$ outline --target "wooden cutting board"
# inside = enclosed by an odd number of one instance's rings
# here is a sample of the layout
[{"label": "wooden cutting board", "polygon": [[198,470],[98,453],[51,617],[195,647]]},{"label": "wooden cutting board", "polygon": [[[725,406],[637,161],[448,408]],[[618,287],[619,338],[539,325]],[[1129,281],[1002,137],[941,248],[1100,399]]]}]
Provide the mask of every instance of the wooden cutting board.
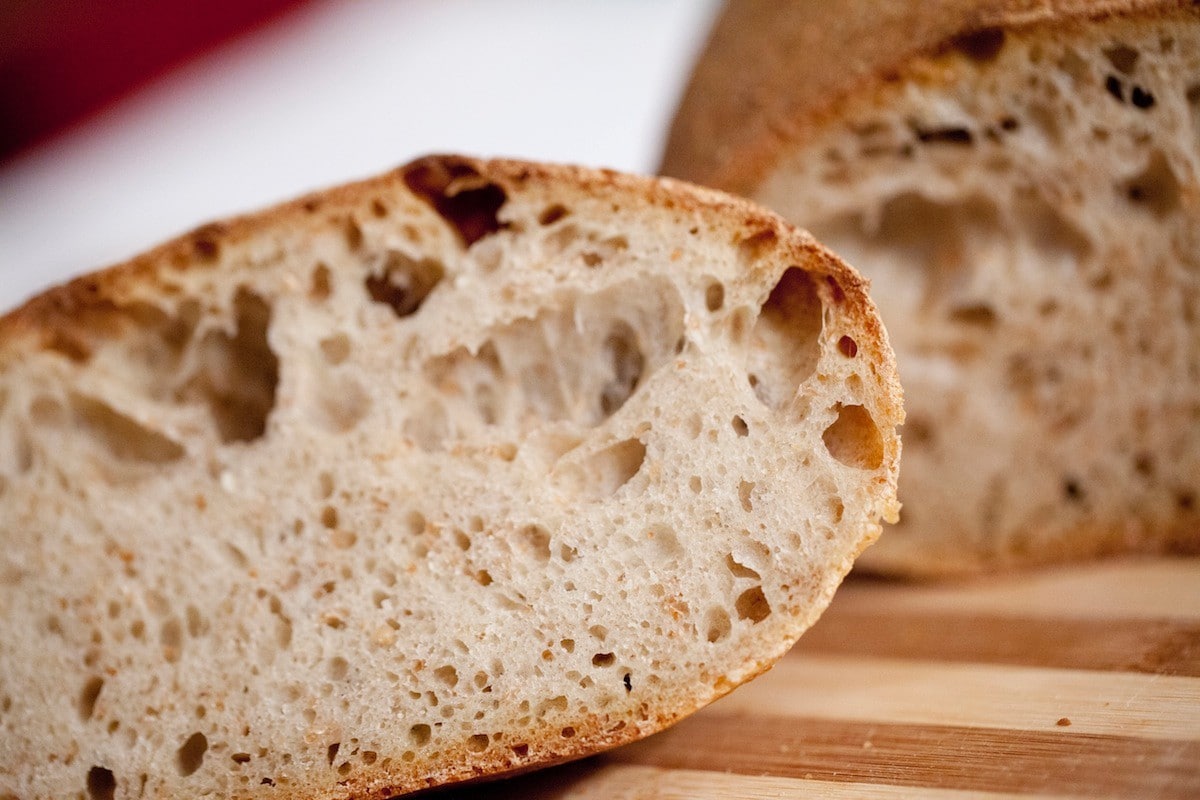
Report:
[{"label": "wooden cutting board", "polygon": [[451,797],[610,800],[616,798],[890,798],[1113,797],[1200,798],[1200,559],[1113,562],[947,586],[909,585],[850,578],[816,627],[770,672],[666,732],[593,759],[447,795]]}]

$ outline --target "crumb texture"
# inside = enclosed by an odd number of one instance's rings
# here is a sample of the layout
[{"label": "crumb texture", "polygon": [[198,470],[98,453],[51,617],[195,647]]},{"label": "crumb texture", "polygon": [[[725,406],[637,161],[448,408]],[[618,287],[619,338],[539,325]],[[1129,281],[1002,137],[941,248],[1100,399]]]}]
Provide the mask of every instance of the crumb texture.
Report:
[{"label": "crumb texture", "polygon": [[867,275],[896,348],[908,406],[901,520],[862,561],[875,570],[925,573],[975,570],[1133,550],[1200,550],[1200,24],[1200,13],[1173,3],[1150,3],[1151,8],[1096,19],[1054,19],[976,29],[905,63],[894,76],[845,96],[821,117],[795,122],[796,134],[749,194],[812,232]]},{"label": "crumb texture", "polygon": [[375,798],[587,754],[655,731],[767,668],[818,615],[856,556],[895,512],[900,400],[888,342],[857,275],[805,235],[747,204],[679,184],[564,168],[441,157],[247,218],[207,227],[132,262],[48,293],[0,321],[0,797],[102,800],[169,796]]}]

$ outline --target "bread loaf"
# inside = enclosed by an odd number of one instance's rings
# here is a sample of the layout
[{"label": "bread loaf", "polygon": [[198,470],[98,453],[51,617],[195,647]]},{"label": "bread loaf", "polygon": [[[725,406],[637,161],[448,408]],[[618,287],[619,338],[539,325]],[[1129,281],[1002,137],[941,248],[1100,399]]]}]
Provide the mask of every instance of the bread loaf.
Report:
[{"label": "bread loaf", "polygon": [[867,275],[895,346],[908,404],[902,519],[860,563],[864,569],[918,575],[965,573],[1122,552],[1200,550],[1200,5],[1156,0],[1007,2],[776,2],[733,0],[719,20],[680,106],[663,163],[663,172],[749,195],[806,228]]},{"label": "bread loaf", "polygon": [[525,163],[431,156],[379,178],[201,229],[126,263],[47,292],[0,320],[0,790],[4,798],[282,797],[375,798],[577,758],[662,729],[769,667],[818,616],[856,556],[895,514],[900,395],[887,338],[858,275],[806,234],[745,202],[673,181]]}]

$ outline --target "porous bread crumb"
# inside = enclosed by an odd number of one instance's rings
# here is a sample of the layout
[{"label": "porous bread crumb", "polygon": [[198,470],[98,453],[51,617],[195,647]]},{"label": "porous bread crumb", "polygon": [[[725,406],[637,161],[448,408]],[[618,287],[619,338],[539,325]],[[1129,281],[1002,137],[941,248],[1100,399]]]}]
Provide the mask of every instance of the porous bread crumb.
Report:
[{"label": "porous bread crumb", "polygon": [[[925,575],[993,569],[1125,551],[1200,551],[1200,175],[1200,12],[1173,2],[1149,2],[1133,10],[1051,10],[1025,18],[1013,10],[1009,21],[971,29],[850,88],[829,106],[796,120],[746,193],[811,231],[872,280],[872,289],[895,346],[908,403],[901,520],[860,563],[870,570]],[[723,23],[724,59],[737,57],[730,33],[755,3],[732,4]],[[799,22],[812,6],[793,4],[770,13]],[[708,180],[675,160],[674,173]],[[689,130],[695,119],[683,118],[676,130]]]},{"label": "porous bread crumb", "polygon": [[745,203],[680,184],[568,168],[445,157],[420,160],[388,176],[203,229],[120,267],[51,291],[0,321],[0,638],[0,795],[23,798],[172,796],[377,798],[586,755],[658,730],[767,668],[818,615],[856,556],[894,513],[901,400],[887,339],[857,275],[807,236]]}]

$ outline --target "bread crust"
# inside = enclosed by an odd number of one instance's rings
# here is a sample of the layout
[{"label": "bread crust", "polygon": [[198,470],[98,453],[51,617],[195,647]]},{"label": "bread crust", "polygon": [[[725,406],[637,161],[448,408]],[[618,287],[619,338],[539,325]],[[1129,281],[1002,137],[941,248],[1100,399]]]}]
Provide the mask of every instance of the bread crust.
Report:
[{"label": "bread crust", "polygon": [[[378,197],[409,196],[414,214],[424,214],[450,238],[455,233],[410,190],[414,170],[466,168],[514,196],[541,194],[569,203],[573,197],[604,197],[619,205],[693,219],[708,228],[704,235],[726,240],[732,246],[749,239],[769,240],[772,253],[753,269],[773,270],[783,263],[798,264],[829,281],[834,296],[857,326],[858,348],[872,363],[873,390],[882,398],[876,420],[881,430],[891,431],[903,421],[902,395],[888,338],[860,275],[802,231],[747,201],[673,180],[635,177],[610,171],[502,160],[482,160],[453,156],[430,156],[378,177],[313,194],[260,212],[205,225],[128,261],[49,290],[0,318],[0,371],[33,351],[51,349],[81,361],[89,358],[89,338],[123,323],[127,301],[150,292],[170,293],[172,275],[195,270],[222,270],[224,252],[268,241],[276,235],[302,236],[327,230],[337,220],[365,217]],[[768,669],[816,619],[850,565],[855,552],[842,563],[830,565],[819,596],[808,609],[793,609],[782,635],[750,654],[738,672],[717,677],[707,695],[677,696],[669,707],[649,709],[645,718],[614,727],[610,718],[595,715],[577,722],[573,739],[546,734],[542,741],[530,740],[529,757],[522,759],[495,747],[484,755],[446,748],[442,767],[435,770],[362,768],[331,790],[319,783],[291,785],[292,795],[314,798],[385,798],[425,788],[521,771],[586,756],[645,736],[666,727]],[[900,442],[891,434],[883,441],[886,470],[878,488],[884,516],[894,516]],[[858,553],[872,541],[878,530],[859,532]],[[251,789],[237,797],[261,796],[263,790]]]},{"label": "bread crust", "polygon": [[1113,17],[1163,18],[1179,14],[1200,15],[1197,4],[1183,0],[877,0],[773,2],[769,0],[730,0],[722,11],[685,90],[669,132],[660,169],[660,173],[749,196],[785,152],[799,146],[832,119],[849,99],[866,96],[908,77],[915,61],[958,49],[984,60],[988,59],[987,32],[1045,26],[1064,28]]}]

